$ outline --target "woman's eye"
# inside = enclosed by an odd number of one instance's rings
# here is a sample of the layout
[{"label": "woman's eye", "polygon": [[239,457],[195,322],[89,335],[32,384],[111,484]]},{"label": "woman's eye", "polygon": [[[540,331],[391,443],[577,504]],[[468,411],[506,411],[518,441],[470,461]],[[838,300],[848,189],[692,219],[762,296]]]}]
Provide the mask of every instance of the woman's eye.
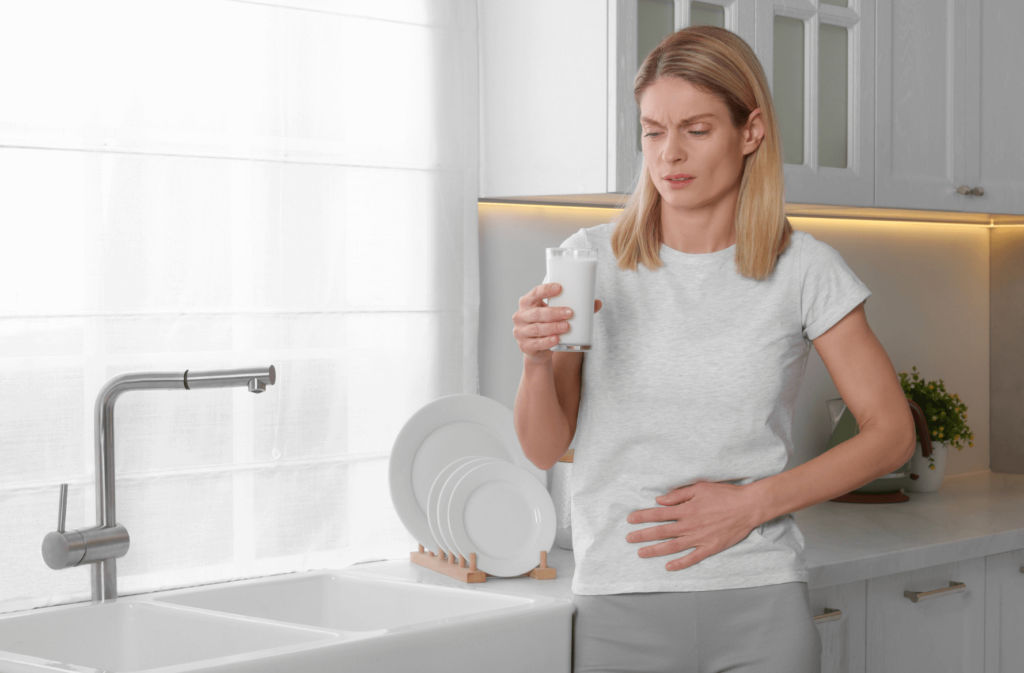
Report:
[{"label": "woman's eye", "polygon": [[649,133],[645,133],[643,137],[654,137],[660,134],[656,132],[647,132]]},{"label": "woman's eye", "polygon": [[690,133],[696,136],[702,136],[706,135],[710,132],[706,130],[702,131],[690,131]]}]

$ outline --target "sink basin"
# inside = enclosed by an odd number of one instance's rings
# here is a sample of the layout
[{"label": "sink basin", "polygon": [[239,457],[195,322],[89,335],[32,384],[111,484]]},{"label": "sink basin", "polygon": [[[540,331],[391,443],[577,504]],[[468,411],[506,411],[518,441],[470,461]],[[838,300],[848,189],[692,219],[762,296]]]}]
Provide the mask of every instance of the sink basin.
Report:
[{"label": "sink basin", "polygon": [[519,608],[520,613],[534,604],[532,599],[413,583],[390,582],[332,573],[311,575],[306,574],[232,583],[227,585],[180,592],[166,597],[155,595],[155,601],[257,618],[352,632],[386,631],[417,624],[440,622],[451,623],[459,618],[472,618],[495,610]]},{"label": "sink basin", "polygon": [[49,609],[0,618],[0,656],[12,660],[6,663],[0,658],[0,670],[24,671],[53,670],[132,672],[231,658],[273,650],[292,649],[320,641],[337,640],[337,635],[327,632],[261,623],[251,620],[230,619],[219,615],[137,601],[119,602]]},{"label": "sink basin", "polygon": [[106,603],[60,606],[0,616],[0,673],[34,673],[40,671],[186,673],[250,673],[366,671],[381,673],[483,671],[490,673],[566,673],[570,670],[573,605],[572,600],[534,595],[511,595],[481,585],[445,586],[420,580],[379,577],[345,570],[307,572],[147,594]]}]

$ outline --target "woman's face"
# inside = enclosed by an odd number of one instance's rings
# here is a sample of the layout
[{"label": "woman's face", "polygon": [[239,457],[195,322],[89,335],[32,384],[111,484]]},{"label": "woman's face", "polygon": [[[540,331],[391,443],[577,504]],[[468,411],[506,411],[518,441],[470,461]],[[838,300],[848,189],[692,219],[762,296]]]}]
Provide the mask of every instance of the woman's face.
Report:
[{"label": "woman's face", "polygon": [[742,129],[733,126],[727,105],[716,96],[698,89],[685,80],[675,77],[661,77],[645,90],[640,101],[643,157],[652,180],[666,205],[681,210],[694,210],[713,205],[732,193],[737,194],[742,174],[744,157],[757,148],[764,133],[759,110],[753,111]]}]

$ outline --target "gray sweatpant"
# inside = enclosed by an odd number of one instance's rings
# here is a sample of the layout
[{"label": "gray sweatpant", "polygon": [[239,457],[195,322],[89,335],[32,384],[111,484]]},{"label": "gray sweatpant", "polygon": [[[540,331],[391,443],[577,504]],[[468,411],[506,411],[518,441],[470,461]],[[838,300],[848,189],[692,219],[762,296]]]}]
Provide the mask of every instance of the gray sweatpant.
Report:
[{"label": "gray sweatpant", "polygon": [[813,616],[806,582],[789,582],[764,586],[710,591],[633,593],[575,596],[576,613],[574,622],[573,673],[820,673],[822,644]]}]

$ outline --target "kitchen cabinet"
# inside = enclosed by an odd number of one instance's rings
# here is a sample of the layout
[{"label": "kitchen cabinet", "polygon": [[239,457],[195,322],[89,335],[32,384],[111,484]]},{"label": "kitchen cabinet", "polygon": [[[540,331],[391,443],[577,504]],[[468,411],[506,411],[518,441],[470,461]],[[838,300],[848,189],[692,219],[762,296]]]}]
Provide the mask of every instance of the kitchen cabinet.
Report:
[{"label": "kitchen cabinet", "polygon": [[876,206],[993,213],[1024,213],[1024,135],[1015,113],[1024,105],[1024,89],[1020,76],[1024,63],[1024,53],[1019,46],[1019,36],[1024,24],[1024,4],[1011,0],[941,0],[925,3],[915,0],[878,0],[878,83],[876,141]]},{"label": "kitchen cabinet", "polygon": [[878,44],[875,205],[882,207],[963,210],[968,196],[957,193],[957,187],[966,184],[966,158],[968,139],[967,98],[971,73],[972,51],[977,49],[976,27],[978,0],[935,0],[923,3],[918,0],[878,0]]},{"label": "kitchen cabinet", "polygon": [[[896,671],[907,673],[942,671],[946,673],[969,673],[984,670],[985,559],[981,557],[964,561],[919,569],[867,580],[867,642],[866,673],[889,673]],[[908,594],[921,594],[918,602],[912,601]]]},{"label": "kitchen cabinet", "polygon": [[510,198],[534,196],[630,194],[643,164],[639,143],[639,119],[631,88],[640,62],[662,37],[692,22],[719,23],[754,43],[755,0],[610,0],[606,3],[592,0],[523,0],[513,3],[500,0],[486,0],[479,4],[481,125],[480,198]]},{"label": "kitchen cabinet", "polygon": [[774,0],[758,3],[756,51],[771,85],[783,147],[787,202],[870,207],[874,204],[874,92],[875,21],[873,0],[820,0]]},{"label": "kitchen cabinet", "polygon": [[980,197],[966,196],[963,200],[967,212],[1024,213],[1024,130],[1020,123],[1020,112],[1024,107],[1024,51],[1019,43],[1024,27],[1024,4],[1018,0],[980,0],[980,30],[971,35],[980,35],[980,47],[975,48],[969,61],[970,72],[966,102],[969,134],[967,138],[966,185],[985,190]]},{"label": "kitchen cabinet", "polygon": [[866,581],[864,580],[810,590],[809,596],[822,644],[822,662],[821,673],[865,673],[866,633]]},{"label": "kitchen cabinet", "polygon": [[480,194],[482,198],[617,204],[632,190],[641,167],[638,114],[631,91],[640,60],[670,31],[699,22],[733,29],[755,49],[772,89],[782,136],[788,203],[992,213],[1024,213],[1024,128],[1015,118],[1024,105],[1024,52],[1017,43],[1024,24],[1024,1],[1000,0],[562,0],[485,1],[479,4],[481,123]]},{"label": "kitchen cabinet", "polygon": [[984,649],[985,673],[1006,673],[1020,671],[1024,662],[1024,640],[1021,636],[1021,627],[1024,622],[1024,549],[985,556],[985,606],[984,627],[985,645]]}]

